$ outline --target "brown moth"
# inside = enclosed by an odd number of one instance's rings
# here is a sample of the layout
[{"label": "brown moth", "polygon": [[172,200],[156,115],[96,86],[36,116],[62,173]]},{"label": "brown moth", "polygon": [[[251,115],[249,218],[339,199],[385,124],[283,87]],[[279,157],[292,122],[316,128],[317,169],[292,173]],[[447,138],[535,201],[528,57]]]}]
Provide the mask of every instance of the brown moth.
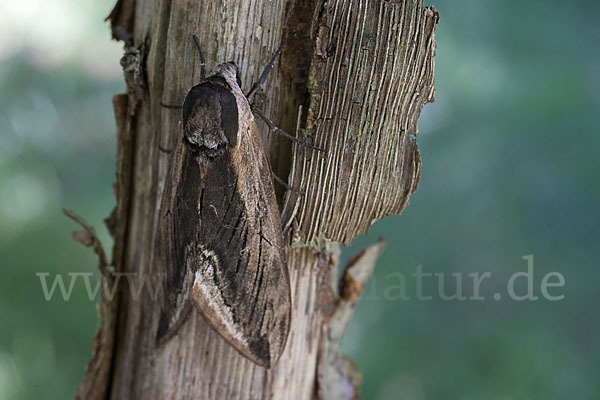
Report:
[{"label": "brown moth", "polygon": [[173,152],[160,209],[155,249],[155,270],[165,274],[158,318],[157,339],[161,344],[174,334],[192,310],[197,309],[216,331],[244,356],[267,369],[276,362],[283,350],[289,333],[291,313],[291,293],[279,212],[273,185],[271,170],[249,102],[242,91],[236,65],[230,62],[219,65],[213,75],[206,78],[188,92],[183,105],[183,133]]}]

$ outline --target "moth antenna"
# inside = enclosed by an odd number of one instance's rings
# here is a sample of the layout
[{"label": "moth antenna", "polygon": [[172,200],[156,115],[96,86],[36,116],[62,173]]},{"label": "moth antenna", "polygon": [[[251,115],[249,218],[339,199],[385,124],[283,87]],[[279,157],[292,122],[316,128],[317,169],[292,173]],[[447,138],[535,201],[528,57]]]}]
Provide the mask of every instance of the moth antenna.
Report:
[{"label": "moth antenna", "polygon": [[252,111],[255,113],[266,123],[270,130],[272,130],[276,133],[289,139],[296,144],[305,146],[312,149],[322,152],[324,152],[324,149],[315,146],[292,135],[288,133],[282,129],[276,126],[256,107],[252,107]]},{"label": "moth antenna", "polygon": [[201,63],[201,80],[204,81],[206,76],[205,60],[202,52],[198,37],[194,34],[192,36],[198,51]]},{"label": "moth antenna", "polygon": [[272,69],[275,61],[277,57],[281,54],[283,47],[287,44],[287,39],[285,39],[277,50],[273,55],[268,63],[262,72],[258,81],[254,83],[250,90],[245,96],[249,99],[264,83],[268,75]]}]

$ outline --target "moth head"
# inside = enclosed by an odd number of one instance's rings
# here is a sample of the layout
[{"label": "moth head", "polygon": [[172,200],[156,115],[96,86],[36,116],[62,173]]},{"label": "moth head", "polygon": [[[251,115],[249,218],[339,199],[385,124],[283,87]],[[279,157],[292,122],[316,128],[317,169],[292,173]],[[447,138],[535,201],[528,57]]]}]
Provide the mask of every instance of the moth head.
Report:
[{"label": "moth head", "polygon": [[239,69],[233,60],[229,62],[224,63],[217,66],[216,71],[216,76],[221,76],[230,82],[235,81],[238,87],[241,91],[242,84],[240,76]]},{"label": "moth head", "polygon": [[228,147],[235,146],[237,140],[238,122],[238,111],[236,99],[225,79],[216,74],[191,89],[186,96],[183,107],[183,117],[184,139],[191,151],[196,152],[201,156],[208,159],[213,159],[223,154]]}]

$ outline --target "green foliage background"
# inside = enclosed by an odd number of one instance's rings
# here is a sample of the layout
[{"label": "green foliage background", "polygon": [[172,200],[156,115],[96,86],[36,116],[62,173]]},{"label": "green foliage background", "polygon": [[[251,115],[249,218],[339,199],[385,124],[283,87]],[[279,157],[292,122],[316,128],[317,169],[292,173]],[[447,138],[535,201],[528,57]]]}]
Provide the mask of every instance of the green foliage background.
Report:
[{"label": "green foliage background", "polygon": [[[425,107],[420,122],[419,144],[423,160],[421,185],[404,214],[375,223],[369,234],[344,251],[344,259],[385,235],[389,243],[359,304],[342,346],[364,373],[363,399],[600,399],[599,292],[599,164],[600,54],[599,3],[592,1],[434,1],[442,15],[437,31],[436,102]],[[94,255],[69,239],[75,225],[60,213],[61,206],[75,210],[95,226],[109,248],[111,242],[102,222],[114,206],[115,132],[110,96],[125,90],[121,76],[96,74],[74,55],[54,64],[41,63],[34,47],[24,44],[0,60],[0,380],[0,399],[53,399],[72,398],[91,354],[91,339],[97,326],[95,304],[89,301],[81,281],[74,287],[71,302],[56,296],[46,303],[37,273],[96,272]],[[423,291],[433,300],[417,301],[413,274],[420,264],[424,272],[445,273],[447,294],[456,290],[451,273],[463,273],[463,294],[472,295],[468,273],[493,273],[482,286],[483,301],[445,301],[437,295],[437,280],[428,279]],[[111,1],[51,0],[85,13],[85,37],[110,37],[102,18],[110,11]],[[538,301],[513,301],[506,296],[506,284],[511,274],[527,270],[523,256],[534,254],[534,288]],[[540,296],[540,283],[544,275],[555,270],[563,275],[567,284],[550,292],[566,295],[562,301],[548,301]],[[393,298],[398,272],[404,275],[407,300]],[[118,55],[103,62],[118,65]],[[76,15],[66,14],[66,21],[75,23]],[[505,295],[500,301],[493,300],[494,292]]]}]

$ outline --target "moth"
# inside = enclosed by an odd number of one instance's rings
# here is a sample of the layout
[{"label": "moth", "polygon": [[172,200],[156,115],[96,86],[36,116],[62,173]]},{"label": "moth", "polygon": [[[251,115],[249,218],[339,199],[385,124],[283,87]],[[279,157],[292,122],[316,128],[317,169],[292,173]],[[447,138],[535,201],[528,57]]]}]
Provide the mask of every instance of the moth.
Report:
[{"label": "moth", "polygon": [[[195,36],[202,63],[202,81],[190,89],[185,98],[182,110],[183,131],[173,152],[161,203],[155,247],[155,270],[164,273],[157,327],[157,340],[159,344],[169,339],[195,308],[223,338],[244,356],[267,369],[275,363],[284,349],[290,328],[291,310],[291,291],[279,211],[274,189],[271,170],[248,98],[243,93],[237,67],[233,62],[219,64],[212,75],[205,78],[203,57]],[[262,81],[273,64],[277,52],[261,76]],[[256,83],[250,92],[256,91]]]}]

